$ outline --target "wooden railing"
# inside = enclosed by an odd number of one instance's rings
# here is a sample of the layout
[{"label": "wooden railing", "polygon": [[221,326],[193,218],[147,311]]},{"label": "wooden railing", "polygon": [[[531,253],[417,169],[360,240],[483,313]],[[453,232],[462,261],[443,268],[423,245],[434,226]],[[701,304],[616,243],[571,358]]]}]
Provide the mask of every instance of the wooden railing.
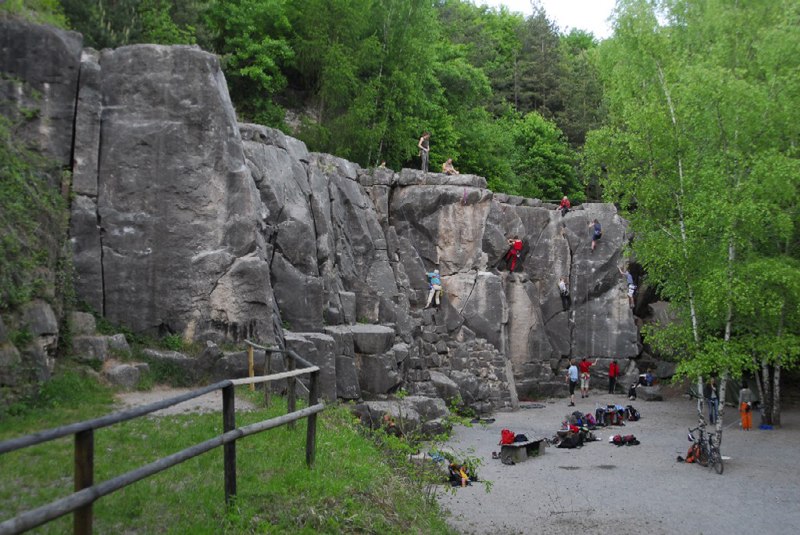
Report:
[{"label": "wooden railing", "polygon": [[[316,414],[324,410],[324,404],[319,401],[319,368],[309,363],[294,352],[267,348],[248,341],[251,363],[253,347],[271,353],[283,353],[288,359],[286,372],[253,377],[246,378],[226,380],[168,399],[97,418],[48,430],[6,441],[0,443],[0,455],[74,434],[74,493],[0,523],[0,535],[21,533],[73,512],[73,530],[75,534],[85,535],[92,532],[93,517],[92,504],[100,498],[157,473],[223,445],[225,499],[227,504],[236,494],[236,441],[241,438],[287,424],[292,428],[296,420],[307,417],[306,450],[306,462],[309,467],[313,466],[316,448]],[[224,433],[99,484],[94,484],[94,430],[134,419],[217,390],[222,390],[223,402],[222,413]],[[238,428],[235,421],[234,387],[240,385],[254,385],[284,379],[288,382],[288,411],[285,415]],[[309,374],[308,407],[296,411],[296,377]],[[268,401],[269,385],[265,384],[265,391]],[[295,370],[298,363],[304,367]]]}]

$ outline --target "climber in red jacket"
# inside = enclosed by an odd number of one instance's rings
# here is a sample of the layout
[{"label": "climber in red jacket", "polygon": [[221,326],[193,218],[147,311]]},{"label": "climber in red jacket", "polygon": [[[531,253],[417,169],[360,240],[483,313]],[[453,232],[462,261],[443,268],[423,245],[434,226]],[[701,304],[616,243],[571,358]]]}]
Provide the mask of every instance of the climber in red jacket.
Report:
[{"label": "climber in red jacket", "polygon": [[509,267],[509,271],[513,273],[514,272],[523,247],[523,243],[516,234],[513,238],[507,240],[510,247],[504,257],[506,263]]}]

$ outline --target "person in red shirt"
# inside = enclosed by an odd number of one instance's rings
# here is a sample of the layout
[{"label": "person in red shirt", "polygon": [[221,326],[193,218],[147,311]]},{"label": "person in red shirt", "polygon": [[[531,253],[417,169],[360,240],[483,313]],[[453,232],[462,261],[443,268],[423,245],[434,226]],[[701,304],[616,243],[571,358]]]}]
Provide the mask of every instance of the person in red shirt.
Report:
[{"label": "person in red shirt", "polygon": [[558,208],[561,212],[562,217],[566,215],[570,210],[571,207],[570,202],[567,196],[564,196],[562,199]]},{"label": "person in red shirt", "polygon": [[504,258],[504,259],[509,267],[509,271],[513,273],[516,268],[517,262],[523,248],[523,243],[518,236],[514,236],[513,238],[508,240],[509,248]]},{"label": "person in red shirt", "polygon": [[597,364],[598,358],[592,363],[587,360],[584,356],[578,366],[580,374],[581,392],[581,397],[584,398],[588,397],[589,383],[590,379],[590,375],[589,371],[590,367]]},{"label": "person in red shirt", "polygon": [[615,358],[611,363],[609,367],[608,378],[609,376],[609,394],[614,394],[617,378],[620,374],[620,369]]}]

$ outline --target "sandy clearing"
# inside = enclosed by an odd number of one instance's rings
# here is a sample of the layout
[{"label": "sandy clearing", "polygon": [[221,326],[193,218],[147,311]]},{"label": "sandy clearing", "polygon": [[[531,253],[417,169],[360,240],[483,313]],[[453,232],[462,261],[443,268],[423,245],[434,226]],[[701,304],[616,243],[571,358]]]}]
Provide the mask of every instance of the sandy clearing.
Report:
[{"label": "sandy clearing", "polygon": [[[547,400],[544,407],[497,413],[493,424],[457,428],[447,446],[459,451],[475,450],[473,454],[485,460],[478,476],[494,483],[488,494],[481,484],[438,495],[442,507],[452,513],[448,522],[465,534],[571,534],[578,533],[639,534],[686,534],[793,533],[800,522],[800,409],[787,406],[782,414],[783,426],[780,430],[743,432],[738,426],[738,414],[727,406],[722,452],[727,459],[723,476],[707,468],[675,462],[678,455],[685,455],[688,447],[687,428],[696,424],[695,404],[682,396],[662,402],[632,402],[642,414],[642,420],[597,432],[602,439],[575,450],[548,448],[545,455],[510,467],[490,458],[493,451],[499,451],[500,429],[507,428],[530,437],[552,437],[567,413],[573,411],[563,399]],[[629,403],[625,397],[593,393],[590,398],[578,401],[576,409],[592,413],[598,404],[615,403],[623,405]],[[642,445],[618,447],[608,443],[608,436],[619,433],[636,435]]]}]

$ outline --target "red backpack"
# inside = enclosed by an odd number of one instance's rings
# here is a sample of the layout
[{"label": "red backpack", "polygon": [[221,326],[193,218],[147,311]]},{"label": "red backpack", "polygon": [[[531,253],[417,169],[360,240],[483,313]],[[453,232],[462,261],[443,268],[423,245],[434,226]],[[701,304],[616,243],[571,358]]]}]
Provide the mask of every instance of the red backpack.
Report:
[{"label": "red backpack", "polygon": [[501,445],[514,443],[515,435],[513,432],[507,429],[501,429],[501,439],[500,443]]}]

